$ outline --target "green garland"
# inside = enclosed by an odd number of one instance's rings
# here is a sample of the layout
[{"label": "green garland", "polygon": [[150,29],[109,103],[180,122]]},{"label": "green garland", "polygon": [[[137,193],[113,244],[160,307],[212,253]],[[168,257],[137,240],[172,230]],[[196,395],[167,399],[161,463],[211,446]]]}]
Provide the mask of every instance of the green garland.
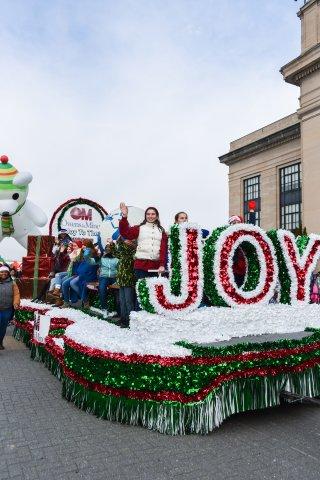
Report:
[{"label": "green garland", "polygon": [[206,296],[209,300],[211,305],[219,306],[223,307],[227,307],[226,303],[218,293],[216,286],[215,278],[215,274],[213,266],[214,264],[214,259],[216,251],[216,244],[219,238],[221,233],[229,227],[223,226],[215,229],[205,243],[203,254],[204,281],[204,292]]},{"label": "green garland", "polygon": [[[314,350],[310,352],[295,354],[289,354],[285,357],[273,358],[263,358],[255,360],[246,360],[245,358],[227,363],[222,361],[213,365],[185,363],[177,366],[163,366],[158,363],[130,363],[88,356],[73,349],[66,345],[64,360],[67,367],[88,381],[111,387],[157,392],[164,390],[174,391],[190,395],[195,394],[212,382],[218,376],[246,370],[258,367],[293,367],[312,359],[320,357],[320,350]],[[315,341],[310,339],[309,342],[300,342],[301,346]],[[297,340],[292,345],[297,346]],[[292,346],[288,340],[286,344]],[[319,338],[319,332],[316,337]]]},{"label": "green garland", "polygon": [[30,347],[30,343],[31,337],[29,333],[23,329],[16,326],[15,326],[12,334],[13,338],[14,338],[18,341],[22,341],[27,347]]},{"label": "green garland", "polygon": [[22,323],[26,323],[29,321],[33,321],[34,319],[34,312],[29,310],[20,309],[16,309],[15,312],[15,318],[18,322]]},{"label": "green garland", "polygon": [[[287,266],[286,260],[283,253],[277,234],[277,230],[273,229],[267,232],[268,237],[270,238],[273,244],[275,249],[278,266],[278,277],[280,285],[280,303],[285,304],[291,304],[291,295],[290,297],[291,282]],[[309,237],[304,235],[296,238],[296,245],[301,256],[309,243]]]},{"label": "green garland", "polygon": [[60,380],[61,380],[63,375],[62,368],[59,362],[47,351],[43,345],[40,345],[31,343],[31,357],[33,360],[40,361],[48,368],[50,372]]},{"label": "green garland", "polygon": [[149,294],[149,290],[145,279],[144,279],[137,281],[137,285],[136,287],[138,299],[141,308],[146,311],[150,313],[155,313],[155,310],[150,301]]},{"label": "green garland", "polygon": [[181,244],[179,236],[179,225],[173,225],[170,230],[170,242],[171,264],[171,280],[170,278],[171,293],[177,296],[181,296]]},{"label": "green garland", "polygon": [[[173,225],[170,229],[170,235],[169,248],[171,256],[171,268],[170,285],[171,293],[177,296],[181,295],[181,246],[179,229],[179,225]],[[142,309],[150,313],[155,313],[155,310],[150,301],[149,290],[145,279],[137,281],[137,292],[139,303]]]}]

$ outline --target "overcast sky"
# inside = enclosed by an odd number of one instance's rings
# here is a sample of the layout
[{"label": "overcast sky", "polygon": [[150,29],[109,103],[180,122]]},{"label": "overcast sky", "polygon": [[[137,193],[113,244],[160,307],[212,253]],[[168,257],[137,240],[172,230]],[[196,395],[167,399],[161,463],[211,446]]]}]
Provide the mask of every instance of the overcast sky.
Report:
[{"label": "overcast sky", "polygon": [[[299,54],[300,42],[300,22],[296,15],[300,3],[292,0],[85,0],[67,1],[1,0],[0,57],[0,84],[1,106],[0,124],[1,154],[7,154],[18,169],[31,171],[35,178],[30,188],[29,198],[42,207],[50,217],[55,208],[70,197],[83,196],[98,201],[108,210],[116,208],[121,200],[143,208],[153,204],[159,208],[163,225],[168,226],[177,210],[187,210],[191,220],[210,228],[224,223],[228,212],[227,185],[227,168],[218,164],[218,156],[227,152],[231,141],[295,111],[298,106],[299,89],[283,82],[279,68]],[[0,247],[0,254],[11,258],[22,253],[13,240],[5,240]]]}]

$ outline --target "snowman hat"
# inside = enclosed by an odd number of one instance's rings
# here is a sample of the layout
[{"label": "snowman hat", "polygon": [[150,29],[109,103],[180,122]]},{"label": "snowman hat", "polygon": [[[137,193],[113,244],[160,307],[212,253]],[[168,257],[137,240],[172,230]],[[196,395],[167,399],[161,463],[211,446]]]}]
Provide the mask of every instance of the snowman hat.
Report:
[{"label": "snowman hat", "polygon": [[18,170],[14,166],[9,163],[9,157],[3,154],[0,158],[0,190],[26,190],[27,186],[25,185],[14,185],[13,181],[15,177],[18,173]]}]

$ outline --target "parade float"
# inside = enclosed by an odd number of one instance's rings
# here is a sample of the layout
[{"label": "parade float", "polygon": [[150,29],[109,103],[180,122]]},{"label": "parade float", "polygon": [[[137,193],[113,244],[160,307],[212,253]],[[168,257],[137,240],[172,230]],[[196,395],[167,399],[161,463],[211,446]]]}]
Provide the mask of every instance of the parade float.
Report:
[{"label": "parade float", "polygon": [[[60,309],[47,305],[24,301],[16,312],[14,337],[24,341],[31,349],[32,358],[40,360],[62,381],[62,395],[81,408],[103,418],[133,425],[139,425],[167,434],[208,433],[221,424],[224,419],[235,413],[278,405],[282,391],[313,397],[320,394],[320,310],[318,304],[309,304],[311,275],[320,257],[320,235],[294,237],[292,233],[282,230],[266,232],[256,226],[245,224],[216,228],[203,245],[200,228],[194,225],[172,226],[170,233],[170,278],[150,278],[138,281],[137,292],[142,311],[131,313],[130,329],[122,329],[108,321],[104,321],[75,309]],[[242,285],[238,286],[234,278],[232,267],[234,254],[239,247],[244,251],[246,260],[246,275]],[[277,288],[279,295],[277,304],[269,304]],[[209,305],[203,306],[204,297]]]}]

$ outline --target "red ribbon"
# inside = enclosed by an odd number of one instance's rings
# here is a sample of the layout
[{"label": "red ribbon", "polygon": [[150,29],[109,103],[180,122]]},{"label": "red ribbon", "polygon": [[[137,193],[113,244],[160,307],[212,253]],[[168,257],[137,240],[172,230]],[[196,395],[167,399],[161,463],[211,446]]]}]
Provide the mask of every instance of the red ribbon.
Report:
[{"label": "red ribbon", "polygon": [[287,356],[292,355],[307,353],[320,349],[320,341],[307,345],[291,348],[272,350],[261,352],[247,352],[236,355],[232,355],[208,357],[196,357],[192,356],[178,357],[163,357],[159,355],[145,355],[133,354],[127,355],[122,353],[105,351],[95,348],[84,346],[65,336],[63,336],[64,344],[77,351],[85,355],[92,357],[96,357],[108,360],[114,360],[126,363],[143,363],[152,364],[156,363],[165,367],[185,365],[213,365],[223,363],[230,363],[236,361],[242,361],[242,362],[259,360],[283,358]]}]

